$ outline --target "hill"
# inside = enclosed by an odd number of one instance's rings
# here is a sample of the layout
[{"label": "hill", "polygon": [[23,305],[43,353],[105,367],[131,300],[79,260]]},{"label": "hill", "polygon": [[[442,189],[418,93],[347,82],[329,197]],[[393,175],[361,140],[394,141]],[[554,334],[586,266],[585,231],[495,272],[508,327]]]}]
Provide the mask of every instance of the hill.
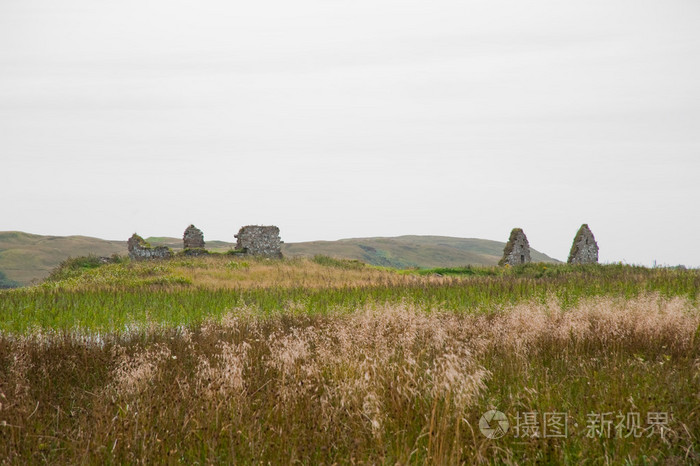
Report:
[{"label": "hill", "polygon": [[[495,265],[501,257],[505,243],[490,240],[436,236],[402,236],[344,239],[336,241],[318,241],[283,244],[283,255],[291,257],[312,257],[319,254],[339,258],[355,259],[374,265],[398,268],[418,268],[449,267],[469,265]],[[6,277],[6,282],[27,285],[42,280],[62,261],[68,258],[91,254],[102,256],[127,253],[126,241],[112,241],[82,236],[47,236],[11,231],[0,233],[0,270]],[[149,237],[148,241],[155,246],[165,245],[177,250],[182,248],[182,239],[169,237]],[[211,240],[206,242],[208,249],[214,252],[224,252],[233,248],[235,244],[222,241]],[[559,262],[544,254],[532,249],[532,261],[537,262]]]},{"label": "hill", "polygon": [[69,257],[76,257],[90,253],[100,256],[108,256],[126,253],[126,241],[112,241],[82,236],[46,236],[14,231],[8,232],[0,232],[0,271],[10,280],[26,285],[44,278],[61,262]]},{"label": "hill", "polygon": [[[469,265],[482,265],[487,266],[496,265],[503,252],[506,243],[481,239],[438,236],[426,236],[406,235],[408,236],[343,239],[336,241],[318,241],[284,244],[283,253],[288,256],[311,256],[318,254],[341,258],[356,259],[374,265],[401,268],[420,268],[451,267]],[[532,262],[549,262],[554,263],[559,261],[532,249]]]}]

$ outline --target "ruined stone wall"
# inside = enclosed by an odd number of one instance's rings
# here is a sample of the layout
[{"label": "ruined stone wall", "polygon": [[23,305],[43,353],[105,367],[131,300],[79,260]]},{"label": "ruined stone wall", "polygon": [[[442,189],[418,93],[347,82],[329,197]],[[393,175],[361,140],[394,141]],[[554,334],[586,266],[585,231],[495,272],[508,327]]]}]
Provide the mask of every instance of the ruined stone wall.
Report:
[{"label": "ruined stone wall", "polygon": [[514,266],[529,263],[531,262],[530,249],[528,240],[522,229],[518,228],[514,228],[511,232],[509,240],[504,249],[504,253],[502,258],[499,262],[499,266],[508,265]]},{"label": "ruined stone wall", "polygon": [[164,259],[172,257],[173,253],[168,247],[162,246],[153,248],[141,237],[138,234],[134,233],[127,243],[130,258],[134,260],[157,259]]},{"label": "ruined stone wall", "polygon": [[582,264],[597,263],[599,249],[594,236],[587,224],[583,224],[578,231],[574,239],[568,260],[568,264]]},{"label": "ruined stone wall", "polygon": [[203,233],[200,229],[196,228],[194,225],[190,225],[184,232],[183,237],[184,249],[201,249],[205,248],[205,244],[204,240]]},{"label": "ruined stone wall", "polygon": [[281,247],[281,240],[279,234],[279,228],[275,226],[261,226],[249,225],[241,228],[236,236],[237,240],[236,249],[240,250],[247,254],[278,258],[282,258]]}]

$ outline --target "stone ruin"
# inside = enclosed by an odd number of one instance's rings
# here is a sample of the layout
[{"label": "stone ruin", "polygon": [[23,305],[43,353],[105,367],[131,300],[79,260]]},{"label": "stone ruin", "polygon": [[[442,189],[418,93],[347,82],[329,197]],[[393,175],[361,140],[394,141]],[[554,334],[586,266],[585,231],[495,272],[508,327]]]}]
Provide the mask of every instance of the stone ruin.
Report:
[{"label": "stone ruin", "polygon": [[599,249],[594,236],[587,224],[583,224],[578,231],[575,237],[571,248],[569,257],[567,262],[570,264],[583,264],[598,263],[598,253]]},{"label": "stone ruin", "polygon": [[514,228],[511,232],[509,240],[505,246],[503,256],[498,265],[502,266],[507,265],[513,266],[525,264],[531,262],[530,250],[529,243],[526,236],[521,228]]},{"label": "stone ruin", "polygon": [[[282,258],[281,246],[282,242],[279,235],[279,228],[275,226],[261,226],[249,225],[241,228],[235,238],[237,238],[236,249],[228,252],[234,254],[262,256],[272,258]],[[127,243],[130,258],[134,260],[157,259],[164,259],[173,257],[173,251],[165,246],[153,247],[135,232]],[[188,256],[196,256],[209,254],[205,247],[203,232],[191,224],[183,233],[183,250],[180,254]]]},{"label": "stone ruin", "polygon": [[237,234],[233,236],[237,239],[236,249],[246,254],[263,256],[274,258],[282,258],[281,246],[282,242],[279,235],[279,228],[275,226],[262,226],[250,225],[242,227]]},{"label": "stone ruin", "polygon": [[205,244],[203,234],[201,230],[197,228],[193,225],[190,225],[185,231],[183,237],[184,250],[191,249],[205,249]]},{"label": "stone ruin", "polygon": [[167,247],[163,246],[157,247],[153,247],[141,237],[135,233],[129,239],[127,243],[128,246],[129,256],[132,260],[157,259],[164,259],[173,257],[173,252]]}]

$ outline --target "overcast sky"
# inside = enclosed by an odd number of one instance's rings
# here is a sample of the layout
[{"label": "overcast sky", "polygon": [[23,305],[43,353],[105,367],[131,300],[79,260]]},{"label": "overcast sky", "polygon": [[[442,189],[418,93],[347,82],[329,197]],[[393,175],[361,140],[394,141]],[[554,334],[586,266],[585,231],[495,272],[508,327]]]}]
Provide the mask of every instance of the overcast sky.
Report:
[{"label": "overcast sky", "polygon": [[598,240],[601,261],[700,266],[700,3],[696,0],[509,1],[259,0],[253,2],[152,0],[0,0],[0,229],[59,235],[77,234],[124,240],[136,231],[143,236],[180,236],[190,222],[200,227],[208,239],[231,240],[241,225],[276,224],[286,242],[354,237],[423,234],[506,240],[512,227],[523,227],[533,248],[565,261],[578,226],[587,222]]}]

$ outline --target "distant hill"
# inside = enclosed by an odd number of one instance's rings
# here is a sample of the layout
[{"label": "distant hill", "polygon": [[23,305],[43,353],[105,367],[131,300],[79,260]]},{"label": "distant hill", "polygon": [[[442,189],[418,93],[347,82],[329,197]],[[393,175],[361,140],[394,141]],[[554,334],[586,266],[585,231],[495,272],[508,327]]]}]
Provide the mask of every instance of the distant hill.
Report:
[{"label": "distant hill", "polygon": [[[418,267],[425,268],[473,265],[496,265],[503,253],[505,243],[501,242],[481,239],[438,236],[409,236],[342,239],[337,241],[318,241],[284,244],[283,253],[287,256],[311,256],[319,254],[342,258],[356,259],[374,265],[402,268]],[[533,262],[558,262],[557,260],[532,249],[531,255]]]},{"label": "distant hill", "polygon": [[74,257],[90,253],[101,256],[109,256],[116,253],[125,254],[127,249],[125,241],[111,241],[82,236],[45,236],[13,231],[8,232],[0,232],[0,271],[4,272],[7,278],[24,285],[43,279],[62,261],[69,257]]},{"label": "distant hill", "polygon": [[[171,248],[175,251],[183,249],[183,242],[182,238],[164,237],[149,237],[145,239],[153,246],[167,246]],[[236,244],[217,240],[208,240],[205,238],[206,249],[213,252],[225,252],[235,248]]]},{"label": "distant hill", "polygon": [[[324,255],[340,258],[356,259],[374,265],[401,268],[419,267],[424,268],[472,265],[496,265],[502,254],[505,243],[491,240],[437,236],[401,236],[345,239],[334,241],[318,241],[283,244],[283,254],[290,257]],[[112,241],[82,236],[46,236],[11,231],[0,233],[0,279],[4,273],[6,283],[16,282],[24,286],[43,279],[65,258],[91,254],[102,256],[127,253],[126,241]],[[183,248],[181,238],[161,237],[146,238],[153,246],[166,245],[176,250]],[[234,247],[235,243],[211,240],[206,242],[207,249],[217,252],[224,252]],[[559,262],[533,249],[531,254],[533,262]]]}]

